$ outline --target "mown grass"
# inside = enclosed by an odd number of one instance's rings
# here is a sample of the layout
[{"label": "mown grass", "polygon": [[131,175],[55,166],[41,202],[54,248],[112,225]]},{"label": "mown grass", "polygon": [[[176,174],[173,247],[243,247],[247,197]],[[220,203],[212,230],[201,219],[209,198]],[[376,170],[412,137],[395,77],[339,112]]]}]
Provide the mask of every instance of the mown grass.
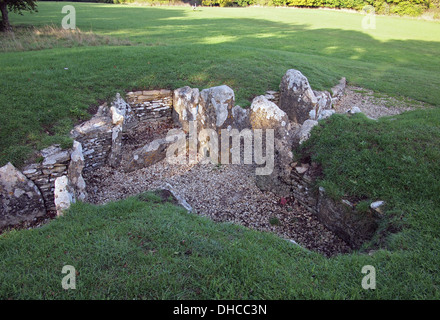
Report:
[{"label": "mown grass", "polygon": [[[247,299],[438,299],[440,279],[438,273],[440,245],[439,206],[439,108],[431,108],[373,121],[359,115],[351,117],[337,115],[319,124],[301,153],[324,165],[324,175],[320,183],[336,196],[346,196],[359,201],[364,209],[373,200],[387,201],[385,218],[375,239],[363,248],[378,250],[372,255],[356,252],[327,259],[316,253],[308,252],[270,234],[252,231],[233,225],[216,223],[147,197],[142,199],[132,198],[102,206],[75,204],[65,216],[38,229],[8,232],[0,236],[0,268],[1,298],[89,299]],[[290,68],[301,69],[316,89],[328,89],[343,75],[349,82],[382,93],[413,98],[439,106],[439,23],[386,17],[377,17],[377,30],[361,30],[361,15],[329,11],[256,8],[238,9],[203,8],[198,12],[183,8],[145,8],[75,3],[80,30],[143,44],[138,46],[59,47],[35,51],[1,53],[0,57],[1,91],[0,163],[11,160],[19,164],[31,149],[61,140],[68,144],[67,133],[75,121],[86,117],[89,106],[133,88],[175,88],[186,85],[202,88],[225,83],[235,90],[238,103],[247,106],[252,97],[270,89],[276,89],[284,72]],[[13,23],[40,26],[61,22],[61,4],[42,2],[38,14],[13,17]],[[66,263],[75,266],[78,272],[78,289],[66,291],[61,288],[62,268]],[[377,274],[377,290],[364,290],[361,286],[363,265],[375,266]]]},{"label": "mown grass", "polygon": [[[438,291],[433,285],[437,278],[432,269],[424,269],[433,262],[420,260],[410,252],[394,253],[380,250],[374,256],[364,255],[339,256],[329,260],[318,254],[304,250],[272,234],[253,231],[232,224],[216,223],[169,204],[133,197],[128,199],[103,206],[76,204],[62,217],[38,229],[6,233],[0,236],[1,267],[0,280],[0,298],[5,299],[375,299],[380,298],[399,299],[419,297],[438,297]],[[361,282],[364,275],[361,271],[364,265],[374,265],[377,269],[377,290],[362,290]],[[75,290],[64,290],[60,282],[66,274],[60,273],[65,265],[74,266],[77,272]]]},{"label": "mown grass", "polygon": [[47,25],[37,28],[32,26],[28,27],[16,27],[13,33],[1,34],[0,52],[11,52],[37,50],[49,49],[59,47],[90,46],[97,46],[110,45],[114,46],[135,45],[129,41],[107,36],[101,36],[97,35],[92,32],[83,32],[78,28],[74,30],[64,29],[59,26],[51,26]]},{"label": "mown grass", "polygon": [[[390,17],[377,17],[377,30],[363,30],[361,26],[362,14],[315,10],[264,8],[202,8],[196,11],[183,7],[163,7],[157,8],[81,3],[74,3],[77,15],[77,26],[82,33],[111,39],[110,44],[126,41],[140,46],[105,45],[101,46],[66,46],[66,41],[62,39],[47,41],[46,49],[29,52],[5,52],[0,55],[1,90],[0,101],[3,114],[0,133],[0,166],[11,160],[18,167],[32,150],[57,142],[66,143],[67,130],[76,122],[87,117],[89,107],[133,88],[147,89],[164,88],[174,89],[186,85],[202,88],[224,84],[234,88],[238,105],[248,106],[253,97],[269,90],[277,90],[282,76],[288,68],[298,68],[308,77],[314,89],[329,89],[344,75],[350,83],[392,95],[405,96],[433,104],[439,104],[440,66],[439,23]],[[60,26],[63,15],[60,8],[67,3],[53,3],[39,2],[39,13],[10,16],[15,26],[43,28],[47,25]]]}]

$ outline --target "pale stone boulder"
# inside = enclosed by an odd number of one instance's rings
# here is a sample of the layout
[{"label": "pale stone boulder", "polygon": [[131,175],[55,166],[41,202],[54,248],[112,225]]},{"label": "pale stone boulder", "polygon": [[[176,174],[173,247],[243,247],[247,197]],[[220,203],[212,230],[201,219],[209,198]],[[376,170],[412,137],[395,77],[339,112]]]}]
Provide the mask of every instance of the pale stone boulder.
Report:
[{"label": "pale stone boulder", "polygon": [[110,109],[110,114],[112,118],[112,125],[122,125],[130,127],[136,125],[138,121],[130,105],[123,99],[119,93],[117,93],[115,99],[112,101]]},{"label": "pale stone boulder", "polygon": [[84,179],[82,175],[82,172],[84,168],[84,158],[82,150],[82,145],[78,141],[74,141],[73,146],[71,153],[71,160],[69,164],[68,171],[68,177],[74,190],[76,198],[81,201],[85,201],[87,197],[86,184]]},{"label": "pale stone boulder", "polygon": [[270,101],[264,96],[258,96],[253,99],[250,109],[249,120],[252,129],[273,129],[277,132],[281,131],[284,133],[289,123],[289,119],[286,113],[282,110],[274,103]]},{"label": "pale stone boulder", "polygon": [[310,111],[314,110],[318,102],[318,100],[307,79],[300,71],[293,69],[289,69],[283,77],[280,84],[280,95],[279,106],[287,115],[291,121],[301,124],[310,118]]},{"label": "pale stone boulder", "polygon": [[217,130],[222,128],[226,128],[233,123],[232,109],[235,103],[235,95],[233,90],[229,87],[224,85],[201,90],[200,95],[200,100],[198,114],[200,118],[201,124],[204,129],[213,129]]},{"label": "pale stone boulder", "polygon": [[312,109],[309,113],[311,121],[312,120],[317,120],[321,118],[321,116],[325,111],[332,110],[332,98],[330,93],[326,91],[314,91],[315,95],[317,99],[317,103],[314,109]]},{"label": "pale stone boulder", "polygon": [[144,146],[134,151],[132,154],[128,155],[124,162],[126,163],[124,170],[127,172],[129,172],[149,166],[162,160],[166,157],[167,153],[167,148],[172,143],[165,138],[162,138],[151,141]]},{"label": "pale stone boulder", "polygon": [[[272,173],[265,175],[256,175],[256,183],[259,188],[264,191],[270,191],[282,196],[287,196],[289,193],[289,187],[284,181],[285,178],[289,177],[291,169],[290,163],[292,162],[293,156],[292,150],[294,134],[298,128],[297,124],[292,124],[289,120],[287,114],[283,111],[274,103],[270,101],[264,96],[258,96],[253,99],[250,109],[249,120],[252,129],[263,129],[267,133],[269,129],[274,130],[273,161],[274,167]],[[270,146],[266,145],[266,156],[267,151]]]},{"label": "pale stone boulder", "polygon": [[310,135],[312,130],[314,126],[318,125],[318,121],[314,120],[306,120],[303,124],[300,129],[297,133],[295,137],[295,141],[301,144],[303,143],[310,138]]},{"label": "pale stone boulder", "polygon": [[57,217],[63,215],[66,210],[69,209],[72,203],[75,203],[75,198],[74,193],[70,184],[70,182],[67,176],[62,176],[55,179],[54,196],[54,200],[57,213]]},{"label": "pale stone boulder", "polygon": [[25,221],[32,221],[34,218],[44,216],[46,212],[43,198],[39,190],[36,185],[10,163],[0,168],[0,228],[15,225]]},{"label": "pale stone boulder", "polygon": [[180,124],[183,130],[188,134],[189,128],[189,121],[197,121],[198,107],[200,95],[199,89],[195,88],[190,88],[189,86],[185,86],[185,87],[174,90],[173,97],[173,108],[172,117],[175,123]]}]

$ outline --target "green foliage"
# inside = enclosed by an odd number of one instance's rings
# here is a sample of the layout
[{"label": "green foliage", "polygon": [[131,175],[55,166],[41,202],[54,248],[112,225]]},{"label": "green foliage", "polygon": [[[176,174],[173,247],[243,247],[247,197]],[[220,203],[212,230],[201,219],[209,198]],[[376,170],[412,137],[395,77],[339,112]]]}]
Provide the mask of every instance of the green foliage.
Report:
[{"label": "green foliage", "polygon": [[23,11],[36,11],[36,9],[37,5],[36,0],[1,0],[0,2],[6,3],[9,10],[15,13],[22,14]]},{"label": "green foliage", "polygon": [[277,217],[273,216],[271,218],[270,216],[269,223],[273,226],[277,226],[281,225],[280,221]]},{"label": "green foliage", "polygon": [[[343,8],[361,10],[367,6],[373,6],[377,14],[393,14],[402,15],[417,16],[421,14],[425,11],[431,8],[439,8],[439,1],[432,1],[410,0],[406,1],[396,0],[380,0],[376,1],[366,0],[203,0],[201,4],[208,6],[218,5],[222,7],[235,5],[243,7],[251,5],[270,6],[283,6],[306,7],[316,7]],[[126,0],[118,0],[122,2]]]},{"label": "green foliage", "polygon": [[[153,5],[168,5],[188,3],[195,3],[205,6],[212,6],[227,7],[236,6],[243,7],[255,5],[262,6],[281,6],[304,7],[316,8],[320,7],[335,8],[341,8],[361,10],[366,6],[373,6],[377,14],[391,14],[417,16],[430,9],[440,9],[440,1],[436,0],[432,1],[418,0],[366,0],[198,0],[194,1],[184,0],[75,0],[78,2],[86,2],[109,3],[121,4],[128,3],[143,3]],[[34,0],[21,0],[31,2]],[[57,0],[46,0],[49,1],[59,1]],[[62,1],[70,1],[68,0],[59,0]],[[435,17],[439,14],[434,14]]]}]

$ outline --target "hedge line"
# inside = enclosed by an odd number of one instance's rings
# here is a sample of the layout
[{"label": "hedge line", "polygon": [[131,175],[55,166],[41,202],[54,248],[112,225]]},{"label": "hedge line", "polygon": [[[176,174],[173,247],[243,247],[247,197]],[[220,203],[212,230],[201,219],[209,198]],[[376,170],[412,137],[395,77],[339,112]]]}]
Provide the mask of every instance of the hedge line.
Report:
[{"label": "hedge line", "polygon": [[152,5],[161,5],[187,3],[209,6],[219,6],[223,7],[234,6],[250,6],[254,5],[269,6],[280,6],[311,7],[343,8],[361,10],[367,6],[373,6],[377,14],[392,14],[416,16],[420,15],[424,12],[431,9],[440,10],[440,0],[63,0],[65,1],[88,2],[115,3],[131,3],[135,2],[142,3],[148,3]]}]

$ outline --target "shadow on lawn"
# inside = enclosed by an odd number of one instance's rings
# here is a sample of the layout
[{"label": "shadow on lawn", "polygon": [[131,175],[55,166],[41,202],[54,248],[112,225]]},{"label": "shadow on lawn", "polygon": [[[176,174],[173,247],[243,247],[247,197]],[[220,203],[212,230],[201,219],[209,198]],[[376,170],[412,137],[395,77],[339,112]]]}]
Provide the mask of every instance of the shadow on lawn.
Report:
[{"label": "shadow on lawn", "polygon": [[[77,11],[78,17],[77,26],[84,31],[90,28],[97,33],[119,37],[146,44],[159,43],[161,45],[132,47],[110,46],[49,50],[4,54],[0,55],[1,88],[9,88],[0,94],[0,105],[5,116],[1,118],[0,135],[0,165],[15,159],[23,159],[27,151],[21,147],[39,144],[44,136],[43,127],[58,126],[61,120],[76,118],[73,112],[96,101],[113,97],[115,93],[136,88],[150,89],[161,88],[173,89],[187,85],[202,88],[224,84],[229,85],[236,93],[237,104],[248,106],[254,96],[261,94],[266,90],[277,90],[281,78],[287,69],[294,68],[301,70],[309,79],[313,88],[318,90],[329,89],[343,76],[351,83],[389,94],[397,94],[440,105],[440,55],[440,42],[394,40],[382,42],[361,31],[323,28],[313,30],[310,25],[279,22],[252,18],[215,18],[211,19],[195,18],[191,10],[152,8],[145,8],[89,4],[82,4]],[[37,18],[35,13],[29,21],[53,22],[51,15],[42,9]],[[99,9],[105,8],[106,16],[101,16]],[[63,14],[56,17],[60,22]],[[190,20],[184,18],[191,14]]]}]

